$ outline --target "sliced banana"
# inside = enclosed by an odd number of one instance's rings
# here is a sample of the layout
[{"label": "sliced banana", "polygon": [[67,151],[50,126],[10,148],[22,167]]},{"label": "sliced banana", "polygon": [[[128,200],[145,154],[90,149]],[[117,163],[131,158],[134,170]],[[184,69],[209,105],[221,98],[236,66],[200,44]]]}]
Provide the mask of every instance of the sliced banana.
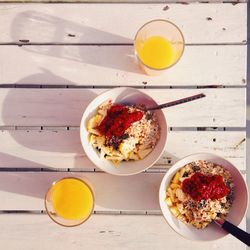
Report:
[{"label": "sliced banana", "polygon": [[91,129],[95,129],[100,123],[102,120],[103,116],[99,114],[96,115],[90,119],[89,120],[87,124],[87,129],[89,133]]},{"label": "sliced banana", "polygon": [[176,189],[182,187],[178,184],[173,183],[169,186],[173,189]]},{"label": "sliced banana", "polygon": [[99,131],[95,129],[89,129],[88,132],[95,135],[100,135]]},{"label": "sliced banana", "polygon": [[167,204],[167,205],[171,207],[173,204],[170,197],[167,197],[169,198],[165,198],[167,199],[165,200]]},{"label": "sliced banana", "polygon": [[185,193],[181,190],[183,189],[177,188],[176,191],[176,193],[175,193],[178,199],[183,202],[185,200],[186,196]]},{"label": "sliced banana", "polygon": [[119,164],[124,158],[123,157],[115,156],[106,156],[106,158],[104,159],[110,160],[115,164]]},{"label": "sliced banana", "polygon": [[152,148],[147,149],[139,150],[138,151],[138,155],[140,159],[142,159],[146,157],[152,150]]},{"label": "sliced banana", "polygon": [[180,212],[177,207],[170,207],[170,210],[174,216],[178,217],[180,214]]},{"label": "sliced banana", "polygon": [[129,138],[129,139],[123,141],[119,146],[119,151],[120,151],[122,155],[124,155],[125,158],[129,158],[129,153],[133,151],[136,147],[137,140],[133,138]]},{"label": "sliced banana", "polygon": [[138,155],[136,153],[132,152],[130,152],[128,158],[132,160],[139,160],[140,159]]},{"label": "sliced banana", "polygon": [[180,177],[180,172],[178,171],[175,175],[172,181],[172,183],[177,184],[178,184]]}]

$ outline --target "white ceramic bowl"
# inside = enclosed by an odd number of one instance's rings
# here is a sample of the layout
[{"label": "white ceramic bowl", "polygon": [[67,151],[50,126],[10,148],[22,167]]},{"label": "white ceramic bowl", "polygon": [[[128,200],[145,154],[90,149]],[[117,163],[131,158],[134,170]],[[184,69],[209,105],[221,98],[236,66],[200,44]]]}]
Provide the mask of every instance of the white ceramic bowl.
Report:
[{"label": "white ceramic bowl", "polygon": [[159,194],[160,207],[165,218],[169,225],[178,233],[186,238],[193,240],[205,241],[209,241],[218,239],[228,234],[228,233],[212,222],[209,226],[204,229],[199,230],[192,226],[186,225],[177,219],[170,211],[168,206],[165,201],[166,194],[166,190],[171,180],[177,171],[185,165],[191,162],[198,160],[204,160],[218,164],[222,166],[230,172],[232,176],[235,187],[234,200],[232,206],[226,219],[230,222],[236,225],[239,225],[246,213],[248,204],[248,191],[247,186],[240,172],[236,167],[226,160],[216,155],[207,153],[200,153],[185,157],[179,161],[171,167],[164,177],[161,183]]},{"label": "white ceramic bowl", "polygon": [[142,160],[121,162],[119,165],[114,165],[111,161],[100,158],[98,153],[89,142],[89,133],[87,130],[87,124],[88,120],[96,114],[98,106],[107,100],[111,100],[115,103],[123,103],[144,104],[147,106],[152,106],[157,104],[152,98],[141,91],[133,88],[120,87],[122,88],[114,88],[101,94],[94,99],[87,107],[83,115],[80,126],[80,136],[83,147],[86,154],[92,162],[102,170],[111,174],[118,175],[131,175],[136,174],[145,170],[153,165],[159,158],[164,150],[167,136],[167,125],[165,117],[161,109],[156,111],[155,110],[161,130],[160,138],[152,152]]}]

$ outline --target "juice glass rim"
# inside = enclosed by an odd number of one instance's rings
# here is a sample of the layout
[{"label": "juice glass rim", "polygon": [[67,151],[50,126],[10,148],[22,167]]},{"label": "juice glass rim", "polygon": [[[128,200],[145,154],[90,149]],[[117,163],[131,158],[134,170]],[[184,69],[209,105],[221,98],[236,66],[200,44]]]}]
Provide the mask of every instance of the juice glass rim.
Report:
[{"label": "juice glass rim", "polygon": [[[134,39],[134,43],[135,53],[137,58],[140,62],[141,63],[146,67],[153,70],[158,71],[162,71],[172,67],[173,66],[179,61],[183,54],[185,49],[185,40],[182,32],[178,26],[172,22],[168,20],[164,19],[154,19],[147,22],[140,27],[136,33]],[[181,53],[177,61],[171,65],[164,68],[158,69],[160,68],[154,68],[150,66],[145,64],[140,58],[136,49],[136,47],[135,45],[137,37],[140,31],[147,25],[153,22],[157,22],[155,21],[160,21],[171,24],[172,25],[178,30],[181,36],[183,43],[183,48]]]},{"label": "juice glass rim", "polygon": [[[45,195],[44,203],[46,211],[48,215],[52,220],[53,221],[61,226],[68,227],[73,227],[78,226],[82,224],[88,220],[92,214],[94,210],[95,202],[95,197],[94,192],[92,188],[87,182],[82,179],[78,177],[64,177],[62,178],[57,180],[53,182],[47,191]],[[91,193],[93,200],[91,211],[87,217],[82,221],[79,222],[79,223],[72,225],[66,225],[59,222],[52,217],[48,209],[46,201],[47,201],[47,197],[49,192],[53,187],[54,186],[59,182],[66,179],[72,179],[77,180],[81,182],[87,186]],[[65,220],[63,217],[59,216]]]}]

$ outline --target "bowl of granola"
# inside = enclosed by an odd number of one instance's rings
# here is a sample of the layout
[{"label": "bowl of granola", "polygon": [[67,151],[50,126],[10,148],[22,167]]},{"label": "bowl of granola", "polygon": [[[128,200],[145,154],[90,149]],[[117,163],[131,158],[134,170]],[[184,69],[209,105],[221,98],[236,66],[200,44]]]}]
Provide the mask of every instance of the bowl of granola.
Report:
[{"label": "bowl of granola", "polygon": [[143,92],[133,88],[122,87],[120,88],[114,88],[99,95],[90,103],[84,112],[81,122],[80,129],[80,134],[82,145],[86,154],[95,165],[104,171],[116,175],[132,175],[143,171],[152,166],[159,158],[164,150],[167,136],[167,125],[163,110],[147,111],[146,108],[157,104],[152,98]]},{"label": "bowl of granola", "polygon": [[228,234],[228,233],[216,225],[213,221],[218,218],[225,219],[238,226],[244,217],[248,204],[248,193],[247,186],[239,170],[232,164],[223,158],[213,154],[205,153],[200,153],[185,157],[179,161],[167,172],[162,181],[159,193],[159,199],[160,205],[163,215],[170,226],[178,233],[186,238],[193,240],[207,241],[219,239]]}]

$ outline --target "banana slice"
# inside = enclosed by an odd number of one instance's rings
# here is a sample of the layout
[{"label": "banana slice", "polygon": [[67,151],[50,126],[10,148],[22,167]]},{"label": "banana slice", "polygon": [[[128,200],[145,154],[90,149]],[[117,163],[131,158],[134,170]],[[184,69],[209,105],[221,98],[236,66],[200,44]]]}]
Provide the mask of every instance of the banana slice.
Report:
[{"label": "banana slice", "polygon": [[176,217],[180,215],[180,213],[177,207],[170,207],[170,210],[175,217],[176,215]]},{"label": "banana slice", "polygon": [[180,177],[180,172],[178,171],[175,175],[172,181],[172,183],[177,184],[178,184]]},{"label": "banana slice", "polygon": [[185,200],[186,196],[184,192],[183,193],[182,189],[178,188],[176,190],[176,195],[179,200],[183,202]]},{"label": "banana slice", "polygon": [[88,132],[95,135],[100,135],[99,131],[95,129],[89,129]]},{"label": "banana slice", "polygon": [[129,139],[123,141],[119,146],[119,150],[121,153],[126,159],[129,158],[129,154],[134,150],[136,146],[137,140],[133,138],[129,138]]},{"label": "banana slice", "polygon": [[139,150],[138,153],[139,158],[142,159],[146,157],[152,150],[152,148],[148,148],[148,149]]},{"label": "banana slice", "polygon": [[113,104],[111,100],[108,100],[104,102],[100,105],[99,105],[98,109],[100,110],[103,109],[101,110],[106,109],[107,109]]},{"label": "banana slice", "polygon": [[138,155],[136,153],[132,152],[130,152],[128,158],[132,160],[139,160],[140,159]]},{"label": "banana slice", "polygon": [[169,186],[173,189],[181,188],[180,187],[180,185],[178,184],[173,183]]},{"label": "banana slice", "polygon": [[168,206],[171,207],[173,204],[170,197],[167,197],[169,198],[165,198],[167,199],[165,200]]},{"label": "banana slice", "polygon": [[175,195],[173,190],[169,187],[167,190],[167,192],[173,204],[175,201]]},{"label": "banana slice", "polygon": [[89,138],[89,142],[94,146],[97,146],[97,136],[93,134],[91,134]]},{"label": "banana slice", "polygon": [[104,146],[105,141],[105,137],[103,136],[96,136],[96,143],[98,147],[99,148],[103,148]]},{"label": "banana slice", "polygon": [[89,120],[87,124],[87,130],[90,132],[91,129],[95,129],[100,123],[102,119],[103,116],[99,114],[96,115],[90,119]]},{"label": "banana slice", "polygon": [[123,157],[115,156],[108,156],[104,159],[110,160],[115,164],[119,164],[124,158]]}]

